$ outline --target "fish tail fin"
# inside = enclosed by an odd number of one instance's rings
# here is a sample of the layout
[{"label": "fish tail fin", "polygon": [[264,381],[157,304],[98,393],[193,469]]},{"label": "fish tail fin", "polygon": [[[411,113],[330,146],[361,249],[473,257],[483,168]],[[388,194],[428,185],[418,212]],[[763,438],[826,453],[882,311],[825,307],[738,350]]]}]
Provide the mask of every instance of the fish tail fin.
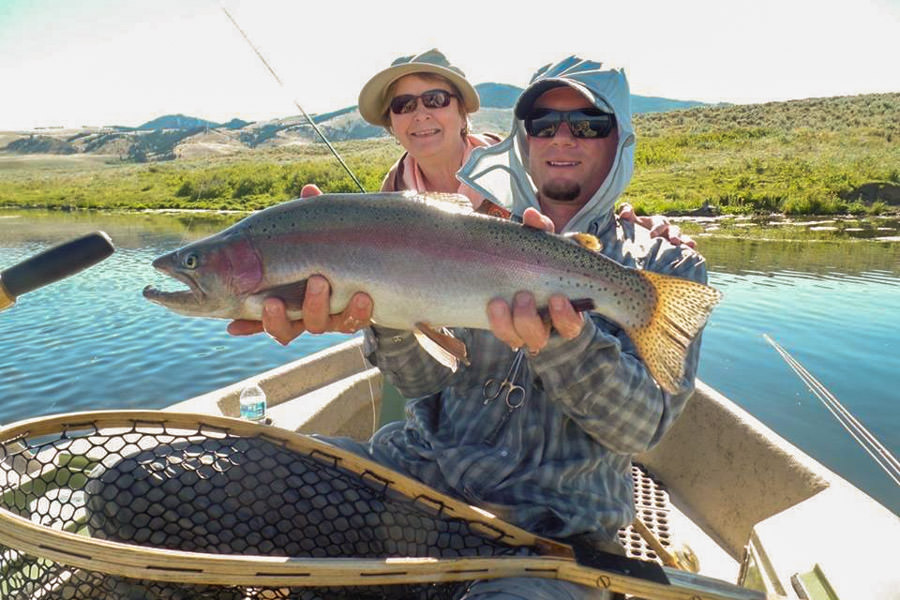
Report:
[{"label": "fish tail fin", "polygon": [[712,310],[722,297],[722,293],[709,286],[685,279],[642,270],[637,272],[648,281],[655,290],[657,298],[653,313],[646,322],[637,326],[625,328],[651,375],[666,392],[674,393],[680,388],[684,374],[688,348],[705,324]]}]

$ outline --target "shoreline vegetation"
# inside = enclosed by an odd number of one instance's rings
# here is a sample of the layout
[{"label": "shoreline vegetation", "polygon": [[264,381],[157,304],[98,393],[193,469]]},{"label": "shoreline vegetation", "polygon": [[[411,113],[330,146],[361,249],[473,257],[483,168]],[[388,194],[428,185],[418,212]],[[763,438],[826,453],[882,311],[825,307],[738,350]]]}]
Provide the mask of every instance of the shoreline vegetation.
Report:
[{"label": "shoreline vegetation", "polygon": [[[632,203],[638,213],[693,217],[684,227],[690,232],[716,227],[788,220],[825,221],[819,231],[872,230],[870,237],[898,235],[896,227],[900,206],[900,92],[748,105],[714,106],[636,115],[635,175],[622,200]],[[246,151],[226,156],[131,164],[113,156],[0,153],[0,209],[136,211],[158,210],[253,211],[297,197],[303,184],[314,183],[326,192],[353,192],[358,189],[322,143],[308,143]],[[368,191],[378,190],[384,174],[403,149],[388,137],[335,143],[335,147]],[[776,230],[790,229],[790,225],[775,225]],[[719,217],[711,226],[705,217]]]}]

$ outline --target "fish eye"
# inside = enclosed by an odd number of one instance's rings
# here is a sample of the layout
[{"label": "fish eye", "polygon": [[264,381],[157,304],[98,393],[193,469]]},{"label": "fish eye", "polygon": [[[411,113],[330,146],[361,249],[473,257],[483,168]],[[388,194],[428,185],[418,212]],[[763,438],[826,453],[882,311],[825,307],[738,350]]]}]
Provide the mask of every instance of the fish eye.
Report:
[{"label": "fish eye", "polygon": [[192,253],[187,255],[186,255],[182,261],[183,266],[188,269],[194,269],[198,266],[199,260],[196,254]]}]

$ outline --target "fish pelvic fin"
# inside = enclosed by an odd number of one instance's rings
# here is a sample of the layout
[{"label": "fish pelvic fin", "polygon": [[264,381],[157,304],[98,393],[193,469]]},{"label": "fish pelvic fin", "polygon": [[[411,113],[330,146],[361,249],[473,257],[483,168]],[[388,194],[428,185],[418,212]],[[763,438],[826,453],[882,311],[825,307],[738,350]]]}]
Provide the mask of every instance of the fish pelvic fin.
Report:
[{"label": "fish pelvic fin", "polygon": [[416,339],[423,349],[437,361],[448,368],[453,372],[457,370],[460,362],[467,366],[470,364],[467,355],[467,349],[464,343],[452,335],[447,329],[443,328],[439,331],[432,328],[426,323],[418,322],[413,331]]},{"label": "fish pelvic fin", "polygon": [[625,327],[647,369],[662,389],[669,393],[676,393],[682,385],[689,346],[705,325],[712,310],[722,297],[721,292],[709,286],[685,279],[642,270],[637,272],[654,287],[657,299],[652,315],[645,323],[635,327]]},{"label": "fish pelvic fin", "polygon": [[302,310],[308,279],[305,279],[266,289],[262,293],[267,297],[279,297],[284,303],[288,311],[298,311]]}]

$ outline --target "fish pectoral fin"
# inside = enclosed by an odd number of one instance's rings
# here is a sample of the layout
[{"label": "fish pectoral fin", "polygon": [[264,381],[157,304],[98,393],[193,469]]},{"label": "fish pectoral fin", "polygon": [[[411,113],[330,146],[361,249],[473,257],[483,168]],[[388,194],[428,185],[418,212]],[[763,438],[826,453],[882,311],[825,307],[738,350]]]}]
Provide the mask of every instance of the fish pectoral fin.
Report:
[{"label": "fish pectoral fin", "polygon": [[426,323],[420,322],[415,324],[414,334],[418,342],[426,352],[441,364],[455,372],[460,362],[468,366],[470,363],[467,357],[467,349],[464,343],[455,337],[447,330],[443,328],[439,331],[433,329]]},{"label": "fish pectoral fin", "polygon": [[602,243],[596,236],[586,233],[576,232],[565,234],[564,237],[585,248],[592,251],[598,252],[602,250]]},{"label": "fish pectoral fin", "polygon": [[[586,312],[594,310],[596,307],[594,300],[590,298],[582,298],[580,299],[571,299],[570,303],[576,312]],[[537,313],[545,324],[549,325],[551,322],[548,306],[543,306],[538,308]]]},{"label": "fish pectoral fin", "polygon": [[304,301],[307,284],[308,279],[304,279],[298,281],[266,289],[260,293],[266,297],[277,297],[283,300],[286,306],[287,310],[300,311]]}]

